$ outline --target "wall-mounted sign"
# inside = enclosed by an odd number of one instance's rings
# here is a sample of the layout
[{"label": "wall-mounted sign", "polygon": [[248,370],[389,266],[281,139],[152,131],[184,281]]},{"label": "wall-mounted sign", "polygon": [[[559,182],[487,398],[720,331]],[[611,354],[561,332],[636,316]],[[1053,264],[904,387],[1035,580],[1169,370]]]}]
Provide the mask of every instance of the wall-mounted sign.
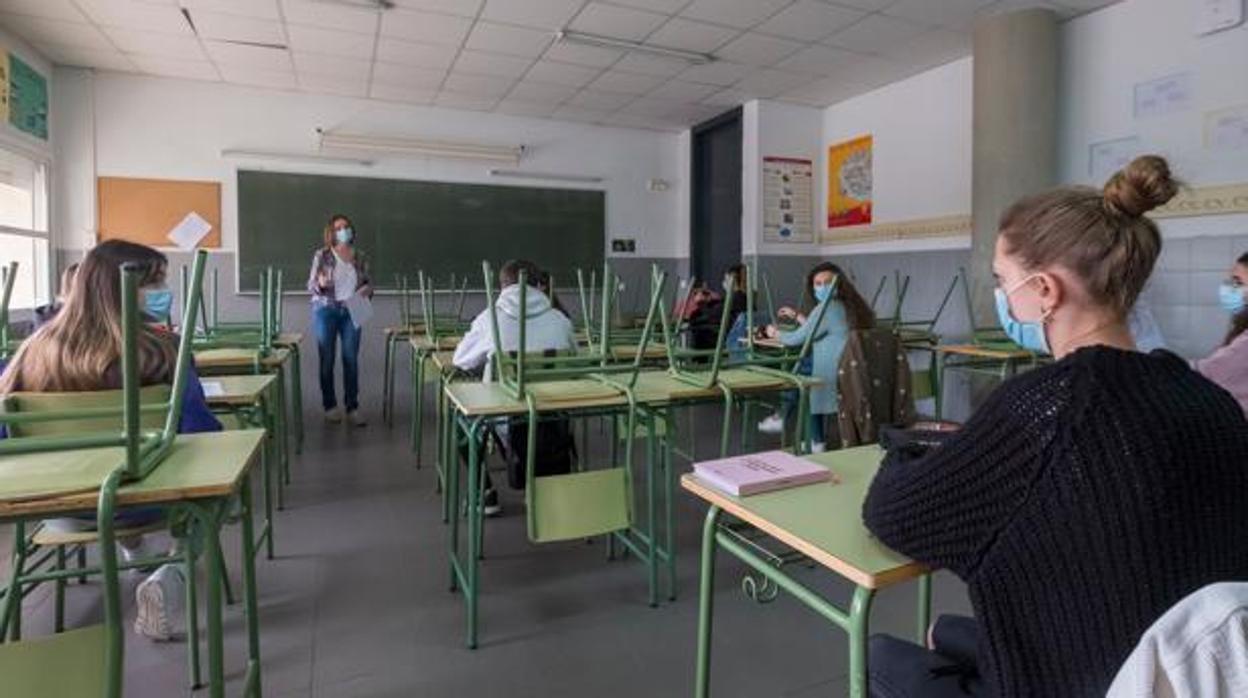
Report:
[{"label": "wall-mounted sign", "polygon": [[7,63],[8,84],[8,120],[17,129],[45,140],[48,136],[48,98],[47,79],[13,53],[6,53],[3,63]]},{"label": "wall-mounted sign", "polygon": [[872,222],[872,193],[873,187],[872,136],[868,135],[830,146],[828,152],[828,228],[868,224]]},{"label": "wall-mounted sign", "polygon": [[813,161],[807,158],[763,157],[763,237],[766,242],[795,243],[809,243],[814,241],[813,170]]}]

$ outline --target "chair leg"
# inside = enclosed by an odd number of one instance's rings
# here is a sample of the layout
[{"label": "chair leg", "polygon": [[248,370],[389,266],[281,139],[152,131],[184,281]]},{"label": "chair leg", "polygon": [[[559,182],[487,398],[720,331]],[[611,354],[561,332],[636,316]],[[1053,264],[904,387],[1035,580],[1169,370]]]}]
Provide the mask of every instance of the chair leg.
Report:
[{"label": "chair leg", "polygon": [[188,663],[190,683],[192,692],[202,687],[199,648],[197,589],[195,555],[189,536],[183,543],[183,570],[186,583],[186,636],[188,655]]},{"label": "chair leg", "polygon": [[236,602],[229,576],[228,566],[222,556],[220,559],[220,572],[224,594],[227,605],[234,605]]},{"label": "chair leg", "polygon": [[[62,577],[58,577],[55,581],[55,617],[54,626],[56,634],[64,631],[64,617],[66,578]],[[66,569],[66,553],[65,546],[59,544],[56,548],[56,571],[61,572]]]},{"label": "chair leg", "polygon": [[22,586],[20,582],[27,552],[26,547],[25,526],[24,522],[17,522],[14,526],[14,537],[10,576],[4,599],[3,609],[0,613],[0,643],[4,642],[6,637],[10,637],[14,641],[20,640],[21,622]]},{"label": "chair leg", "polygon": [[[77,566],[79,570],[85,570],[87,563],[87,554],[86,547],[81,545],[77,547]],[[80,586],[87,584],[87,576],[84,574],[78,577]]]}]

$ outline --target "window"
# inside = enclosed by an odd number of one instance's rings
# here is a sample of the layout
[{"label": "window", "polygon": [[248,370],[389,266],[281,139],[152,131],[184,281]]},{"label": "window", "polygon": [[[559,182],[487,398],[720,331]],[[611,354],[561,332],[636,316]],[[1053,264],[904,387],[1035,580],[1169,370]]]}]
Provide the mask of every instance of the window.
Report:
[{"label": "window", "polygon": [[9,309],[29,309],[49,301],[50,292],[49,274],[51,267],[48,226],[47,179],[47,165],[17,152],[0,147],[0,264],[6,267],[15,261],[19,264]]}]

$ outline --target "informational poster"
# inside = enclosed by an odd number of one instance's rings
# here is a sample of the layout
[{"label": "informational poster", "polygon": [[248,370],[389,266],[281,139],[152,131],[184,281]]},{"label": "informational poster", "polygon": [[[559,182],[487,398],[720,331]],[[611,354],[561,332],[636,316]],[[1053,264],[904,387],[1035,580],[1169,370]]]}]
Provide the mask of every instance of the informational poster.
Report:
[{"label": "informational poster", "polygon": [[1206,115],[1205,132],[1205,144],[1208,149],[1218,151],[1239,150],[1248,148],[1248,104],[1211,112]]},{"label": "informational poster", "polygon": [[1093,184],[1098,186],[1104,183],[1113,174],[1127,165],[1133,158],[1144,153],[1144,145],[1141,139],[1136,135],[1089,144],[1089,176]]},{"label": "informational poster", "polygon": [[48,91],[46,78],[40,74],[14,54],[8,53],[9,91],[9,122],[20,130],[45,140],[48,136]]},{"label": "informational poster", "polygon": [[809,159],[767,156],[763,158],[763,188],[764,240],[770,242],[810,243],[814,241],[813,170],[813,161]]},{"label": "informational poster", "polygon": [[828,228],[833,228],[869,224],[872,220],[872,193],[873,181],[872,158],[872,136],[868,135],[830,146],[828,152],[828,171],[829,179],[828,202]]},{"label": "informational poster", "polygon": [[1185,72],[1139,83],[1134,86],[1134,116],[1138,119],[1162,115],[1186,110],[1191,107],[1194,97],[1194,78],[1192,73]]}]

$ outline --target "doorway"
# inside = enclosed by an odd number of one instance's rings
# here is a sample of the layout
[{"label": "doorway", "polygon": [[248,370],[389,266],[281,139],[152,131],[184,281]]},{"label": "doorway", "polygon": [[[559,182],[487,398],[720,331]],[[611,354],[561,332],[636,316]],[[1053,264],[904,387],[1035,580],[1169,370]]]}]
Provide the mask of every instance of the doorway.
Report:
[{"label": "doorway", "polygon": [[740,263],[742,244],[742,144],[743,135],[742,108],[737,108],[695,126],[692,130],[691,147],[691,273],[693,277],[715,287],[727,267]]}]

